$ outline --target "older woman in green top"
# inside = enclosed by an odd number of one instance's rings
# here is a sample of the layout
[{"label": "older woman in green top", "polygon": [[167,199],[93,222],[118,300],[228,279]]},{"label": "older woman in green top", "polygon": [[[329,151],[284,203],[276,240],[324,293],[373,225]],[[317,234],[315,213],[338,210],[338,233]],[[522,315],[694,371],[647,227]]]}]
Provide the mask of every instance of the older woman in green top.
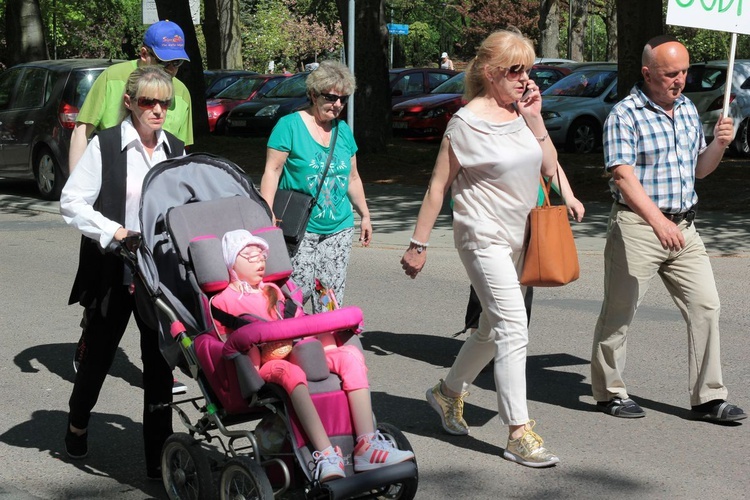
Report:
[{"label": "older woman in green top", "polygon": [[[315,292],[315,278],[334,291],[339,302],[343,302],[347,269],[351,251],[354,227],[353,207],[361,218],[359,239],[364,247],[370,244],[372,229],[362,181],[358,173],[356,158],[357,146],[350,128],[338,117],[356,87],[354,77],[346,66],[334,61],[325,61],[307,77],[306,85],[311,106],[281,118],[273,130],[268,142],[265,170],[261,182],[261,194],[272,208],[277,188],[297,190],[314,196],[322,180],[322,188],[308,224],[305,235],[292,259],[294,271],[291,278],[302,288],[305,303]],[[335,145],[329,169],[324,171],[332,142]],[[322,305],[313,300],[313,312],[321,312]]]}]

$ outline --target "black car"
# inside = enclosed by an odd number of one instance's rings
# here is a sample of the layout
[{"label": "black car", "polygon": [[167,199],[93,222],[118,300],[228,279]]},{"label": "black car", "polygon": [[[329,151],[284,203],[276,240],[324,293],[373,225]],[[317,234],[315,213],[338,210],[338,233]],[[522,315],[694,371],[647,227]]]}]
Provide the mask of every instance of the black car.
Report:
[{"label": "black car", "polygon": [[295,74],[276,86],[263,97],[242,104],[234,108],[227,117],[226,126],[226,132],[230,135],[268,135],[281,117],[295,112],[308,106],[309,102],[306,90],[306,79],[309,72]]},{"label": "black car", "polygon": [[10,178],[35,179],[42,198],[50,200],[59,199],[60,193],[69,174],[68,157],[70,139],[80,108],[94,81],[105,68],[118,61],[99,59],[67,59],[29,62],[17,65],[0,74],[0,172],[0,176]]}]

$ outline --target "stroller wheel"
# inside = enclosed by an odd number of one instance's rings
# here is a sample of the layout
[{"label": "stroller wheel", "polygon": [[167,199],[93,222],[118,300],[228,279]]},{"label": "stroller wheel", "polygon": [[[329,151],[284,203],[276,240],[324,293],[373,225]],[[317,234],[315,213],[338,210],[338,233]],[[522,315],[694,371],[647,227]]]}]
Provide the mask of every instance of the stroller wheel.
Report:
[{"label": "stroller wheel", "polygon": [[[384,488],[375,498],[386,499],[411,500],[416,496],[418,485],[418,475],[400,482],[391,484]],[[404,450],[413,451],[411,444],[403,433],[396,427],[387,423],[378,423],[377,428],[385,438],[391,441],[397,449]],[[416,465],[416,457],[414,461]]]},{"label": "stroller wheel", "polygon": [[247,499],[272,500],[274,496],[270,482],[263,469],[257,462],[248,457],[237,457],[231,459],[227,462],[222,470],[220,487],[220,500],[238,500]]},{"label": "stroller wheel", "polygon": [[199,442],[187,434],[183,433],[174,433],[167,439],[162,450],[161,461],[162,475],[165,488],[170,499],[175,500],[193,500],[214,499],[216,494],[211,473],[211,469],[207,458],[201,449]]}]

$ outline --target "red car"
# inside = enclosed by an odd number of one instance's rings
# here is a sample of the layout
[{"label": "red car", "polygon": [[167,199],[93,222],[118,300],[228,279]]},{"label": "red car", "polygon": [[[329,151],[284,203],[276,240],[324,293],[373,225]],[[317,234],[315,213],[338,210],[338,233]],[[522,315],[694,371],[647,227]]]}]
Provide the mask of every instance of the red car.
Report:
[{"label": "red car", "polygon": [[242,76],[235,82],[212,98],[207,100],[208,122],[210,132],[223,135],[226,131],[226,118],[230,111],[239,105],[260,96],[264,95],[289,75],[275,74],[267,74],[265,75],[250,75]]},{"label": "red car", "polygon": [[[394,136],[415,140],[440,140],[444,133],[448,122],[456,111],[466,103],[463,99],[464,85],[464,72],[454,76],[437,87],[428,95],[396,104],[392,107],[392,130]],[[542,91],[563,77],[570,73],[570,69],[558,66],[534,65],[529,76],[539,86]]]}]

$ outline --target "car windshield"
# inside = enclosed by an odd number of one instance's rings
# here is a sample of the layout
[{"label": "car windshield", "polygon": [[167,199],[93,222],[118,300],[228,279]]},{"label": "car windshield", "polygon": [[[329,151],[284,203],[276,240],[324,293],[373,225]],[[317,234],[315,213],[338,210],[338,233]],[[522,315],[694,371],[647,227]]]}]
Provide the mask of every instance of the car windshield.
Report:
[{"label": "car windshield", "polygon": [[297,97],[303,97],[306,93],[306,78],[307,74],[299,74],[289,78],[267,93],[265,97],[272,98]]},{"label": "car windshield", "polygon": [[457,75],[444,82],[434,89],[431,93],[434,94],[464,94],[464,73],[461,73]]},{"label": "car windshield", "polygon": [[222,99],[245,100],[262,86],[266,80],[263,78],[242,78],[216,95],[215,97]]},{"label": "car windshield", "polygon": [[557,96],[580,97],[592,98],[600,96],[609,86],[613,82],[617,76],[617,70],[595,70],[591,69],[577,71],[558,81],[542,93],[546,96]]},{"label": "car windshield", "polygon": [[690,66],[687,74],[685,87],[683,91],[688,93],[693,92],[702,92],[716,90],[724,84],[726,79],[726,70],[719,68],[712,68],[702,65]]}]

